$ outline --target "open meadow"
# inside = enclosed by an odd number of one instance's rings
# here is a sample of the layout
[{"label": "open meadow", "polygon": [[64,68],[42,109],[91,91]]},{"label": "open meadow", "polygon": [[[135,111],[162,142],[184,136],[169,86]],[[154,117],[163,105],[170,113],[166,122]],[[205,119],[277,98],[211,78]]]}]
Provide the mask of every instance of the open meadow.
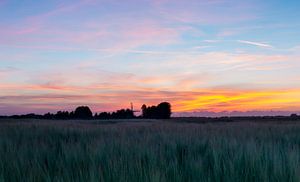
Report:
[{"label": "open meadow", "polygon": [[156,120],[143,120],[87,121],[26,120],[1,119],[0,124],[0,181],[87,181],[115,181],[119,182],[126,181],[130,182],[165,181],[175,182],[180,181],[221,181],[225,182],[258,181],[300,181],[300,122],[295,121],[275,122],[253,122],[249,121],[237,122],[220,122],[196,123],[195,119],[190,122],[186,119]]}]

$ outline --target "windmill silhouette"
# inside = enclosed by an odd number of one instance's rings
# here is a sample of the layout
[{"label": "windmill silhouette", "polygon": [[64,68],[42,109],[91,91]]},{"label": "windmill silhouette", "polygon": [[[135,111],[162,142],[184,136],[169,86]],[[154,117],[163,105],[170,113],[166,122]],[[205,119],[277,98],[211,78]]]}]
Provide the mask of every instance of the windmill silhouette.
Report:
[{"label": "windmill silhouette", "polygon": [[140,110],[134,110],[133,104],[134,103],[130,102],[131,108],[131,110],[134,114],[136,112],[140,112]]}]

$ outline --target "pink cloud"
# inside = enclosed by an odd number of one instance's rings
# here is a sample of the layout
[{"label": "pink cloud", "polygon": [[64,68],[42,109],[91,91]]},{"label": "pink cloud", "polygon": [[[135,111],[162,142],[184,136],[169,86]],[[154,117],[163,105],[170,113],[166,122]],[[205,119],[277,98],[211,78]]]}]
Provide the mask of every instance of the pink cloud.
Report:
[{"label": "pink cloud", "polygon": [[128,20],[119,25],[117,29],[111,30],[114,25],[103,25],[90,29],[84,26],[81,30],[75,31],[70,31],[63,28],[46,27],[41,25],[37,25],[33,23],[29,26],[20,26],[17,28],[13,27],[0,31],[3,36],[0,42],[5,46],[7,46],[28,49],[52,50],[65,51],[84,51],[107,52],[112,54],[116,54],[124,52],[130,53],[149,54],[155,54],[158,52],[137,50],[135,49],[141,46],[148,45],[162,46],[172,44],[178,42],[181,34],[184,30],[177,28],[172,28],[163,26],[155,22],[149,21],[138,22],[132,23]]}]

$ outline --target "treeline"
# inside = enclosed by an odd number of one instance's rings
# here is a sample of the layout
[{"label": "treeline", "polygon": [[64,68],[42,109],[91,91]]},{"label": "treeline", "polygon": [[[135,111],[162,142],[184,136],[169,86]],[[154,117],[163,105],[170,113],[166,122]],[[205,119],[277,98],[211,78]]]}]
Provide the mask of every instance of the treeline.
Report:
[{"label": "treeline", "polygon": [[156,106],[150,106],[148,107],[144,104],[141,109],[142,109],[142,116],[143,118],[160,119],[169,119],[171,116],[171,107],[170,103],[166,102],[162,102]]},{"label": "treeline", "polygon": [[48,113],[44,115],[44,119],[131,119],[136,117],[131,109],[121,109],[114,112],[105,112],[95,113],[94,116],[88,106],[81,106],[77,108],[76,109],[76,110],[71,112],[65,111],[59,111],[55,114]]},{"label": "treeline", "polygon": [[43,115],[39,115],[31,113],[32,114],[21,115],[17,115],[9,116],[6,118],[21,119],[31,119],[29,118],[36,119],[54,119],[61,120],[80,119],[84,120],[99,119],[131,119],[136,118],[133,111],[129,109],[121,109],[114,112],[102,112],[93,114],[89,107],[87,106],[78,106],[75,111],[70,112],[66,111],[59,111],[56,113],[47,113]]},{"label": "treeline", "polygon": [[25,119],[57,119],[61,120],[78,119],[82,119],[86,120],[93,119],[127,119],[142,118],[146,118],[165,119],[170,118],[171,112],[171,106],[168,102],[164,102],[162,103],[161,103],[157,106],[152,106],[148,108],[144,104],[142,107],[142,115],[140,116],[135,116],[134,113],[133,109],[122,109],[112,112],[102,112],[93,114],[89,107],[87,106],[81,106],[77,107],[74,111],[68,112],[70,111],[59,111],[55,113],[49,113],[49,112],[43,115],[34,114],[32,113],[23,115],[1,116],[0,117],[1,118]]},{"label": "treeline", "polygon": [[136,116],[135,116],[133,111],[129,109],[122,109],[120,110],[115,111],[117,112],[108,113],[110,112],[105,112],[97,113],[94,115],[94,119],[129,119],[136,118]]},{"label": "treeline", "polygon": [[89,107],[87,106],[80,106],[76,108],[75,111],[70,112],[68,111],[59,111],[55,113],[51,113],[49,112],[43,115],[36,114],[32,113],[23,115],[17,115],[7,116],[7,118],[20,119],[63,119],[61,120],[70,119],[93,119],[93,114]]}]

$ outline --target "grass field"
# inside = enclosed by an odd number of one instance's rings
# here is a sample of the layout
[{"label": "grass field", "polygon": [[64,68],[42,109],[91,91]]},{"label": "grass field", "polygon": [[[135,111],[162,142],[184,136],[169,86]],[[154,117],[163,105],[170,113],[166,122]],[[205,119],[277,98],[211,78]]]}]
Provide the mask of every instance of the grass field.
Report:
[{"label": "grass field", "polygon": [[260,181],[300,181],[300,124],[294,121],[278,122],[244,122],[190,123],[182,122],[178,119],[166,121],[142,120],[115,122],[89,121],[49,121],[27,120],[0,120],[0,181],[101,181],[131,182],[164,181],[174,182],[179,181],[221,181],[225,182]]}]

